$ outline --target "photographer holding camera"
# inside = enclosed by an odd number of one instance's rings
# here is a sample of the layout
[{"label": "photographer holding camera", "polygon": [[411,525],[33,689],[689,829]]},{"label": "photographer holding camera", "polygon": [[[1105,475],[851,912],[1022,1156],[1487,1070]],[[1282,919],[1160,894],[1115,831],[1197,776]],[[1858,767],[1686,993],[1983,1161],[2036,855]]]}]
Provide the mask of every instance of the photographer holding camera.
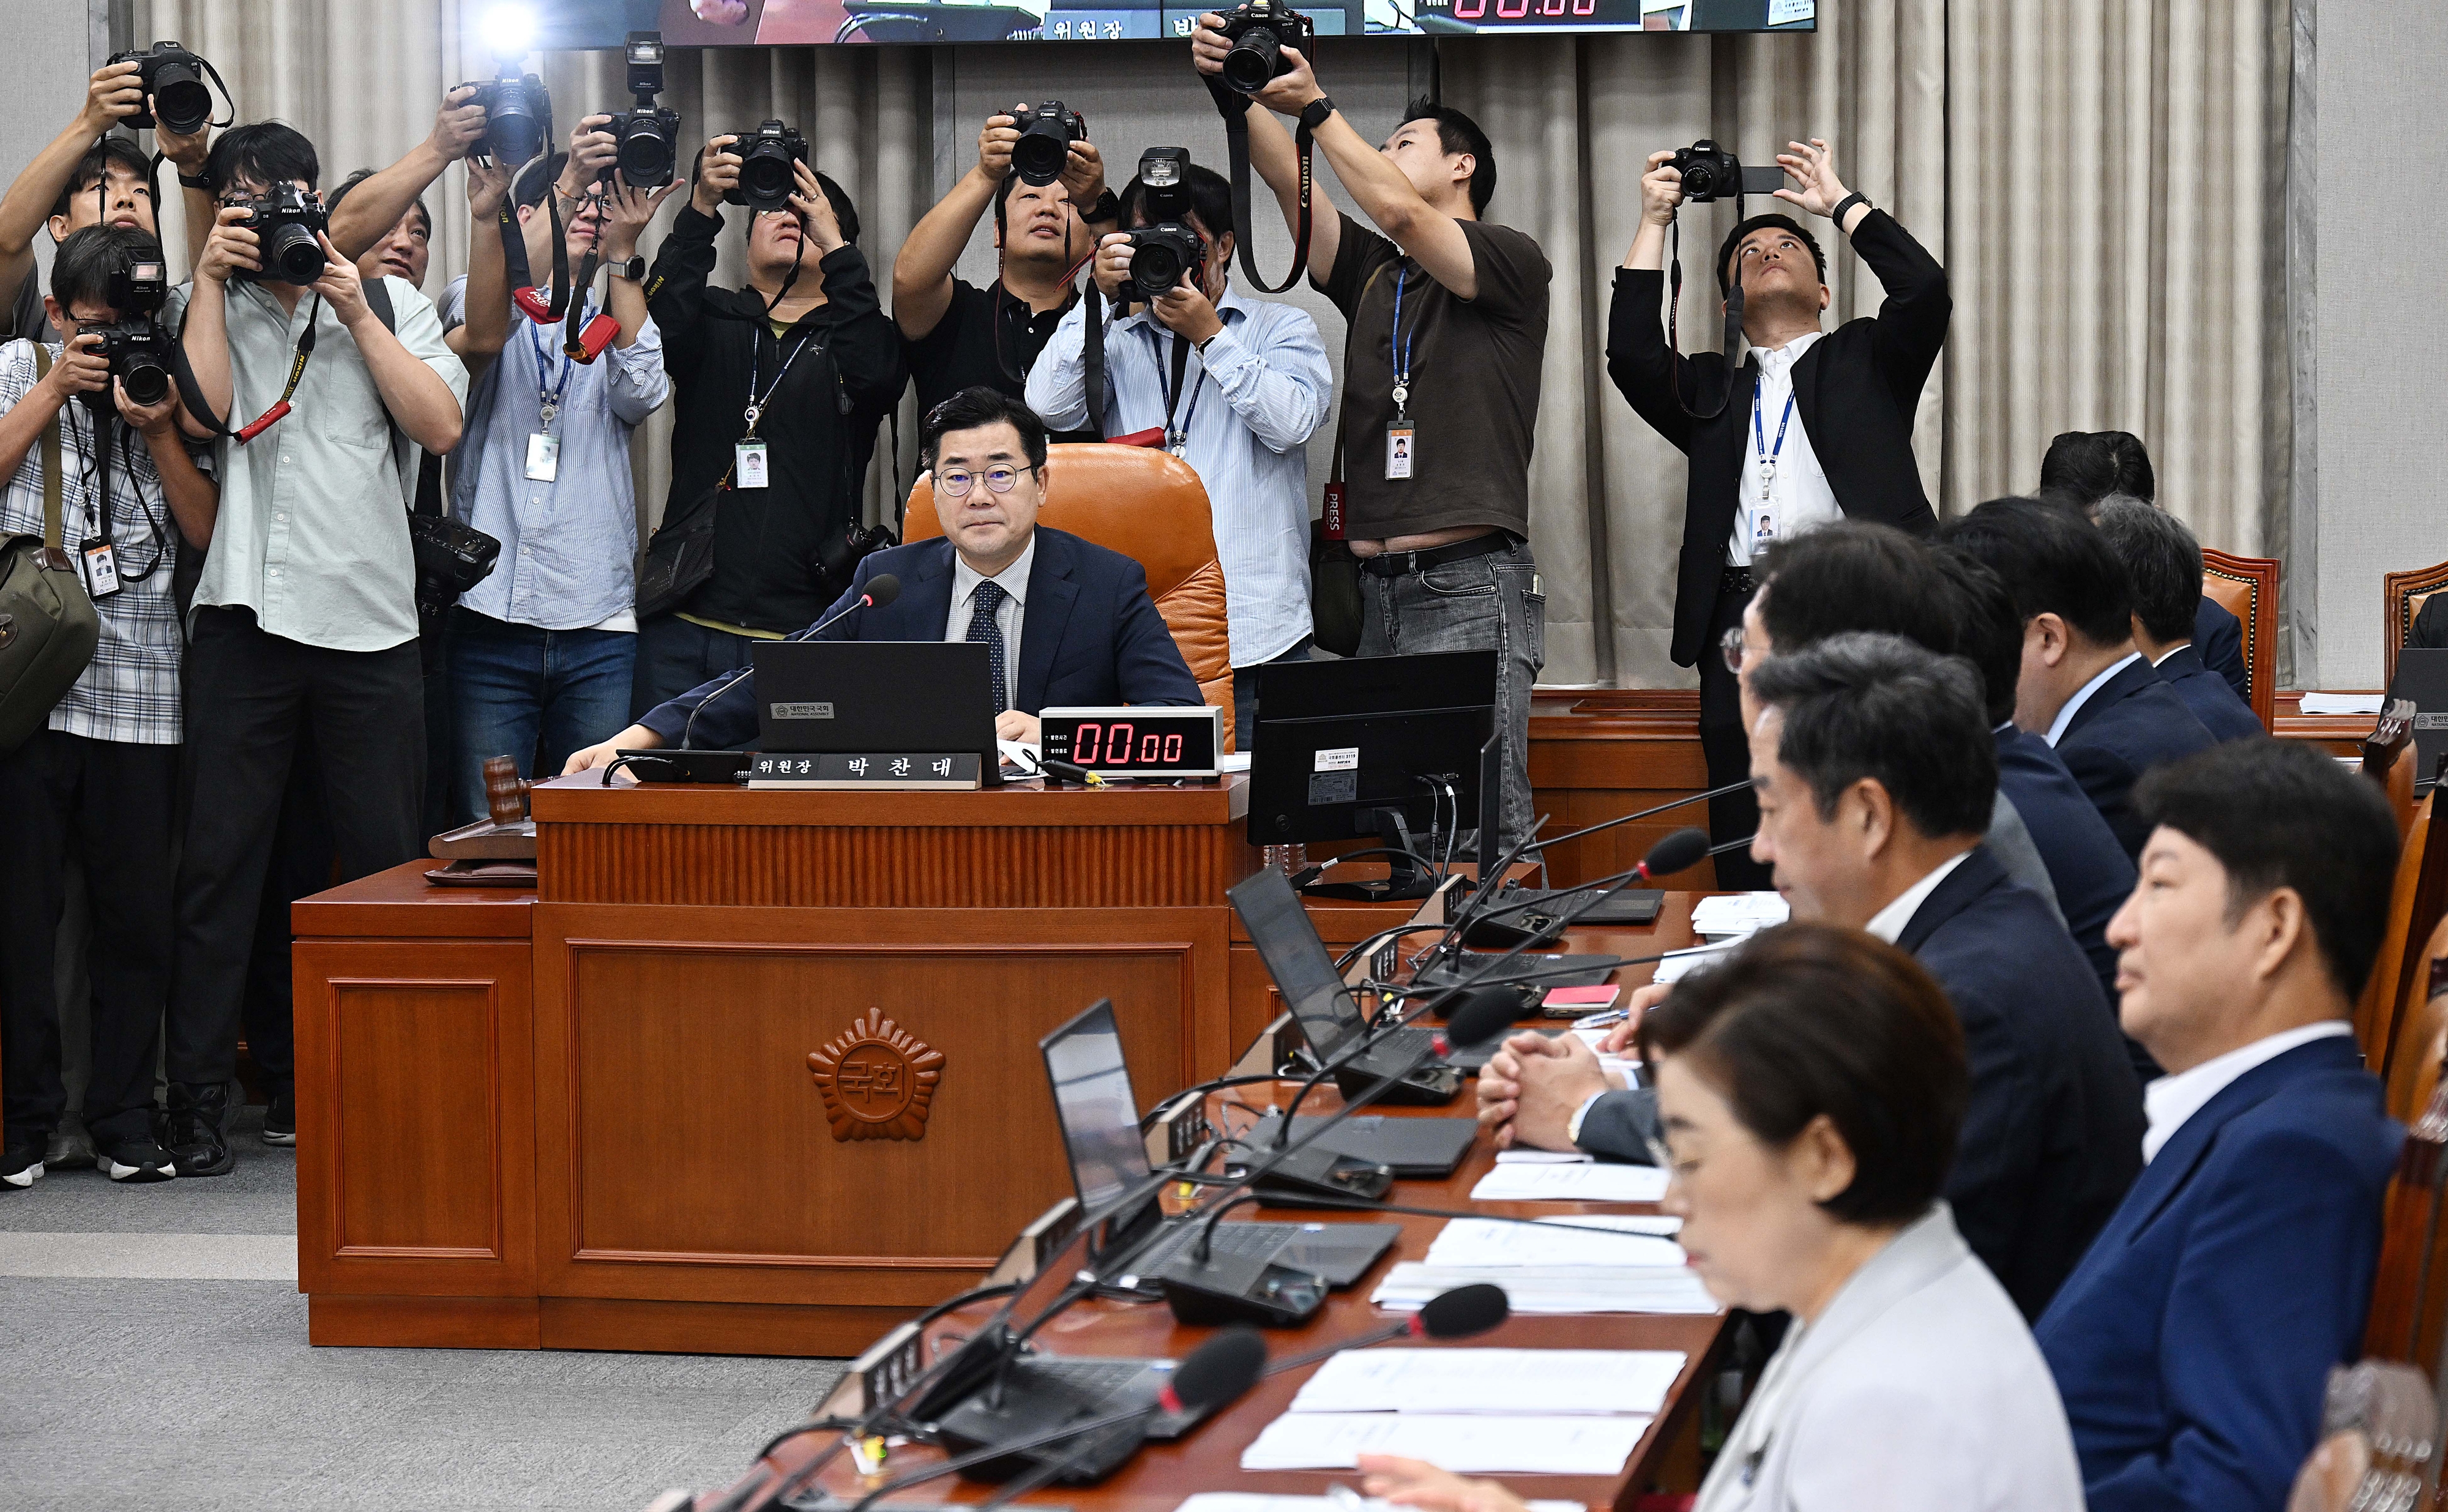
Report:
[{"label": "photographer holding camera", "polygon": [[217,488],[187,449],[159,354],[166,341],[153,318],[165,297],[161,248],[146,233],[97,225],[69,234],[53,260],[47,323],[58,342],[10,341],[0,354],[0,535],[45,535],[48,494],[54,497],[64,545],[82,565],[102,630],[92,660],[38,730],[0,760],[0,886],[14,904],[10,928],[0,931],[0,1032],[7,1073],[0,1099],[0,1184],[24,1188],[43,1174],[48,1139],[66,1109],[54,950],[71,853],[85,873],[94,916],[88,943],[91,1069],[83,1109],[103,1173],[115,1181],[167,1180],[173,1162],[156,1140],[153,1081],[172,952],[171,845],[181,735],[180,669],[182,641],[170,587],[176,537],[201,548],[214,534]]},{"label": "photographer holding camera", "polygon": [[[0,199],[0,290],[13,291],[4,311],[9,322],[4,334],[34,335],[48,328],[31,239],[36,230],[47,225],[56,245],[77,230],[103,223],[158,236],[152,165],[130,136],[110,135],[115,126],[146,111],[141,63],[128,58],[106,64],[90,77],[84,107],[24,170]],[[182,137],[156,121],[157,145],[182,177],[201,173],[208,146],[208,125]]]},{"label": "photographer holding camera", "polygon": [[1102,238],[1093,274],[1117,314],[1131,302],[1143,307],[1132,315],[1105,317],[1106,394],[1085,392],[1086,304],[1067,313],[1027,380],[1027,401],[1050,424],[1163,446],[1188,462],[1206,486],[1226,584],[1236,737],[1244,750],[1252,739],[1258,663],[1307,659],[1311,635],[1308,539],[1307,441],[1330,413],[1333,377],[1314,319],[1296,305],[1251,298],[1228,285],[1234,242],[1230,184],[1214,171],[1190,163],[1179,148],[1152,148],[1121,199],[1126,220],[1135,230]]},{"label": "photographer holding camera", "polygon": [[[752,133],[717,135],[703,147],[689,201],[677,214],[647,279],[647,305],[663,338],[664,365],[676,392],[671,487],[662,522],[647,547],[639,590],[640,639],[632,717],[749,661],[751,642],[804,628],[839,594],[855,564],[861,473],[867,451],[855,432],[896,399],[904,380],[897,337],[856,244],[857,214],[845,192],[808,164],[805,138],[775,120]],[[726,201],[749,207],[747,287],[736,291],[708,286]]]},{"label": "photographer holding camera", "polygon": [[[1011,115],[991,116],[980,132],[978,162],[911,230],[894,262],[892,309],[921,414],[966,388],[983,385],[1020,398],[1039,355],[1078,297],[1074,269],[1119,220],[1119,202],[1106,185],[1101,159],[1079,116],[1053,106],[1033,111],[1023,104]],[[999,277],[984,291],[957,278],[952,270],[987,206],[993,209]],[[1015,149],[1023,142],[1023,115],[1028,116],[1030,164],[1015,172]],[[1098,440],[1101,437],[1086,430],[1053,435],[1055,441]]]},{"label": "photographer holding camera", "polygon": [[[481,301],[490,316],[461,350],[475,371],[452,491],[452,514],[502,543],[495,571],[460,596],[450,636],[452,756],[449,775],[457,824],[486,816],[483,760],[507,752],[522,775],[558,772],[571,752],[627,723],[638,641],[635,608],[637,526],[629,445],[633,431],[670,397],[660,335],[647,312],[639,236],[678,182],[652,191],[615,181],[599,199],[586,195],[564,228],[564,255],[574,267],[593,249],[610,273],[604,307],[618,327],[598,359],[582,362],[564,352],[563,323],[541,323],[514,310],[492,221],[472,228],[471,272],[444,297],[443,324],[456,330]],[[552,224],[543,201],[561,183],[592,186],[616,149],[603,116],[581,121],[569,152],[532,162],[519,174],[512,195],[530,269],[550,266]],[[572,290],[582,330],[600,310],[587,291]]]},{"label": "photographer holding camera", "polygon": [[1488,137],[1462,111],[1423,102],[1412,106],[1381,149],[1367,143],[1321,89],[1308,62],[1294,47],[1239,48],[1251,10],[1201,16],[1194,40],[1195,63],[1223,105],[1247,123],[1250,157],[1297,237],[1302,180],[1293,141],[1280,124],[1223,90],[1256,84],[1250,102],[1299,121],[1378,233],[1337,210],[1318,185],[1307,262],[1311,280],[1348,320],[1343,399],[1348,545],[1361,561],[1365,613],[1360,656],[1487,649],[1498,652],[1498,725],[1506,737],[1502,825],[1507,841],[1525,835],[1534,820],[1526,762],[1530,692],[1542,660],[1544,599],[1528,540],[1528,472],[1540,396],[1553,269],[1532,237],[1482,220],[1497,182]]},{"label": "photographer holding camera", "polygon": [[[414,448],[445,453],[458,443],[467,376],[430,301],[401,278],[379,280],[392,318],[386,322],[355,268],[323,235],[315,147],[292,127],[272,121],[235,127],[215,143],[206,172],[222,205],[184,299],[182,342],[197,390],[182,421],[197,438],[251,436],[220,446],[220,513],[191,613],[185,688],[190,765],[196,789],[178,873],[178,948],[167,1026],[168,1145],[183,1177],[231,1170],[229,1084],[243,1008],[247,967],[284,778],[298,734],[311,729],[342,876],[359,877],[418,855],[425,744],[409,507],[414,484]],[[254,1057],[274,1084],[266,1139],[295,1138],[289,1024],[285,1015],[257,1015],[243,1025]]]},{"label": "photographer holding camera", "polygon": [[[1730,373],[1734,353],[1681,355],[1669,343],[1661,318],[1667,236],[1686,193],[1675,152],[1652,153],[1641,185],[1642,220],[1614,287],[1607,352],[1608,373],[1637,413],[1690,459],[1671,656],[1677,665],[1699,665],[1702,742],[1712,788],[1743,781],[1750,767],[1736,682],[1720,643],[1737,639],[1753,588],[1750,563],[1769,543],[1841,518],[1884,522],[1924,536],[1936,527],[1910,443],[1919,395],[1943,341],[1952,307],[1944,270],[1892,218],[1840,182],[1826,143],[1815,138],[1776,157],[1789,182],[1774,197],[1835,222],[1888,294],[1880,313],[1824,333],[1826,257],[1812,235],[1787,214],[1757,215],[1735,226],[1717,251],[1720,293],[1741,286],[1743,336],[1752,351]],[[1758,828],[1756,800],[1748,790],[1711,801],[1711,830],[1721,842],[1750,835]],[[1717,857],[1720,886],[1767,888],[1768,871],[1743,853]],[[1722,153],[1703,156],[1712,199],[1735,195],[1742,175]],[[1722,408],[1711,416],[1693,413],[1723,394]]]}]

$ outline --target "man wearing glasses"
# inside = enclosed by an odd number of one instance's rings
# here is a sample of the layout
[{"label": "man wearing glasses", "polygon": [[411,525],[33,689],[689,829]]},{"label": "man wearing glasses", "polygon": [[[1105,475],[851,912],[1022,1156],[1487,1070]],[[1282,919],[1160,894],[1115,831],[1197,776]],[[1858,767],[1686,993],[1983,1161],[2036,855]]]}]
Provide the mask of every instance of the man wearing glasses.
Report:
[{"label": "man wearing glasses", "polygon": [[[864,560],[849,591],[818,620],[832,619],[818,639],[873,641],[966,641],[989,646],[999,738],[1035,742],[1039,735],[1038,711],[1047,706],[1196,705],[1200,692],[1147,589],[1144,570],[1130,558],[1035,522],[1048,484],[1045,425],[1023,402],[993,389],[973,386],[930,411],[922,429],[922,464],[930,470],[945,536],[882,551]],[[702,701],[690,739],[703,747],[738,746],[757,729],[753,674],[717,700],[712,697],[731,677],[729,673],[651,709],[640,722],[569,758],[567,774],[609,765],[620,750],[652,749],[677,742]],[[889,572],[904,584],[892,603],[850,613],[872,578]]]}]

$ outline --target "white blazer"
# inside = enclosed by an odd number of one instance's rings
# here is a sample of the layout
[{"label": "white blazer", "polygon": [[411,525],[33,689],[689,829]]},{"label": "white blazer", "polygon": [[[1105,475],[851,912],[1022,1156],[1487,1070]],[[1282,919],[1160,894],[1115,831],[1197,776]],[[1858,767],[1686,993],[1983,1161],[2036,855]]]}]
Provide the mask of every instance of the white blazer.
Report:
[{"label": "white blazer", "polygon": [[2083,1489],[2066,1416],[2050,1372],[2023,1319],[2005,1292],[1965,1244],[1941,1200],[1849,1278],[1815,1324],[1791,1328],[1702,1486],[1697,1512],[1830,1512],[1875,1507],[1884,1512],[2084,1512]]}]

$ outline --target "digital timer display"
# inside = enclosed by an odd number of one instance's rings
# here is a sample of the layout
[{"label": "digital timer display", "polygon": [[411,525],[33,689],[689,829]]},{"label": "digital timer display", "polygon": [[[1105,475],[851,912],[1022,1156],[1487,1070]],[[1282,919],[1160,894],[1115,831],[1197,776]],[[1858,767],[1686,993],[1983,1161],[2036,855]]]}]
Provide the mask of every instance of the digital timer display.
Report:
[{"label": "digital timer display", "polygon": [[1071,762],[1103,775],[1201,776],[1216,775],[1221,712],[1214,707],[1129,706],[1109,708],[1046,709],[1040,714],[1040,745],[1045,758]]}]

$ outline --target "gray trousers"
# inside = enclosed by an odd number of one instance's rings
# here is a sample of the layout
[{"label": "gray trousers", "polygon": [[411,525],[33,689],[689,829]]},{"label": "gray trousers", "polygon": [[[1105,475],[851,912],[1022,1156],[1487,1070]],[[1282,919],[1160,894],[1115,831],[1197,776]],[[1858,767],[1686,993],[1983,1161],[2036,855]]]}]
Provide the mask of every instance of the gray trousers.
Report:
[{"label": "gray trousers", "polygon": [[1510,845],[1528,833],[1535,818],[1527,769],[1527,722],[1535,680],[1543,663],[1544,598],[1529,544],[1518,540],[1505,549],[1393,577],[1363,571],[1364,624],[1357,654],[1364,657],[1487,649],[1497,651],[1496,725],[1504,737],[1503,844]]}]

